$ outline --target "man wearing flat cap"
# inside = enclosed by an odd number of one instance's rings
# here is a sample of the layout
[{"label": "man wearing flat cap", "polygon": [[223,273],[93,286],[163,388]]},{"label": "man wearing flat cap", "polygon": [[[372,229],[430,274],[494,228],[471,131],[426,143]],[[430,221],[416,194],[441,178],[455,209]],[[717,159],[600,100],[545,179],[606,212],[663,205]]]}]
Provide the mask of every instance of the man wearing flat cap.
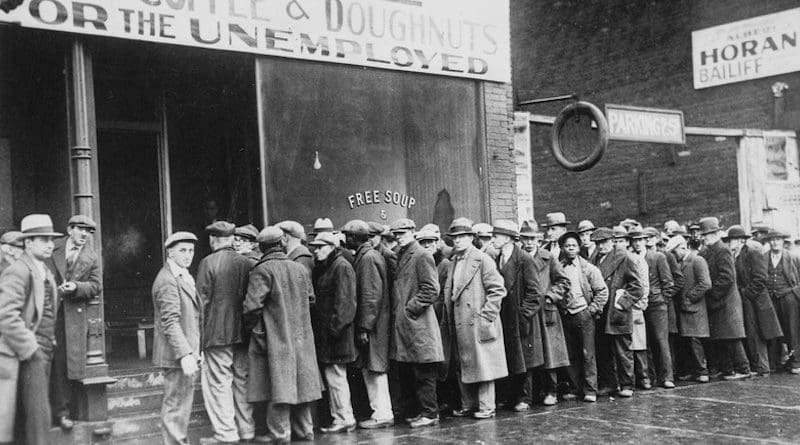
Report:
[{"label": "man wearing flat cap", "polygon": [[236,227],[234,234],[234,242],[233,246],[237,253],[243,255],[252,261],[253,265],[260,260],[261,256],[256,239],[259,231],[252,224]]},{"label": "man wearing flat cap", "polygon": [[397,265],[397,254],[393,251],[382,242],[383,236],[386,234],[390,234],[386,228],[377,222],[368,222],[370,230],[370,242],[375,250],[383,256],[387,269],[387,288],[391,291],[393,280],[396,275]]},{"label": "man wearing flat cap", "polygon": [[400,395],[396,409],[408,420],[412,429],[439,424],[437,393],[438,364],[444,360],[441,335],[433,305],[439,297],[440,289],[434,260],[432,254],[420,246],[414,238],[415,224],[411,219],[403,218],[393,222],[389,228],[397,238],[399,246],[398,268],[392,289],[394,328],[389,357],[398,363],[398,372]]},{"label": "man wearing flat cap", "polygon": [[188,269],[192,263],[198,238],[192,233],[180,231],[170,235],[164,243],[167,259],[165,265],[156,276],[152,289],[155,324],[153,346],[153,364],[163,369],[164,377],[164,393],[161,412],[162,437],[165,444],[188,444],[187,434],[194,394],[193,380],[200,367],[201,338],[203,326],[203,311],[202,304],[197,294],[195,281]]},{"label": "man wearing flat cap", "polygon": [[591,241],[591,235],[596,229],[595,225],[590,220],[583,220],[579,222],[576,232],[579,234],[581,243],[580,252],[580,256],[585,259],[589,259],[595,251],[595,245],[593,241]]},{"label": "man wearing flat cap", "polygon": [[21,238],[19,238],[22,232],[16,231],[9,231],[0,236],[0,274],[13,263],[19,259],[24,251],[24,245]]},{"label": "man wearing flat cap", "polygon": [[200,261],[197,271],[196,289],[203,308],[203,337],[204,365],[201,376],[201,383],[205,407],[214,430],[214,440],[221,442],[234,442],[253,439],[254,435],[252,408],[246,399],[247,361],[247,346],[243,344],[242,323],[242,307],[252,263],[246,257],[237,253],[233,247],[235,225],[225,221],[216,221],[205,228],[212,252]]},{"label": "man wearing flat cap", "polygon": [[793,351],[786,366],[792,374],[800,375],[800,260],[788,252],[783,246],[784,239],[788,238],[788,235],[773,229],[763,237],[769,243],[770,251],[763,256],[767,266],[767,289],[774,303],[781,325],[786,343],[789,351]]},{"label": "man wearing flat cap", "polygon": [[264,256],[251,271],[243,309],[246,318],[256,320],[250,331],[248,390],[248,401],[252,403],[267,403],[266,413],[263,418],[254,418],[256,425],[256,441],[289,442],[293,432],[299,439],[314,440],[311,403],[321,398],[321,379],[317,360],[310,314],[310,303],[314,298],[311,276],[305,267],[289,259],[283,250],[282,243],[284,232],[279,228],[270,225],[261,231],[257,239]]},{"label": "man wearing flat cap", "polygon": [[56,338],[57,345],[55,349],[51,374],[51,403],[54,422],[64,430],[69,430],[74,425],[70,417],[69,401],[71,392],[67,362],[68,358],[82,354],[82,345],[67,344],[65,325],[77,325],[77,320],[73,321],[72,317],[76,314],[75,308],[67,310],[77,303],[82,303],[99,297],[102,285],[102,275],[99,257],[94,251],[91,238],[97,227],[95,222],[87,215],[74,215],[68,222],[68,236],[65,241],[59,240],[56,244],[52,257],[47,263],[54,275],[58,286],[59,302],[57,309]]},{"label": "man wearing flat cap", "polygon": [[309,250],[302,242],[306,237],[304,229],[302,225],[295,221],[287,220],[279,223],[275,226],[282,230],[284,234],[282,244],[287,255],[290,259],[306,267],[310,274],[314,267],[314,258]]},{"label": "man wearing flat cap", "polygon": [[[49,215],[31,214],[22,219],[20,237],[25,246],[23,255],[0,275],[0,394],[4,395],[0,406],[0,442],[35,444],[50,444],[51,413],[48,387],[55,338],[56,310],[58,299],[55,278],[45,263],[52,255],[54,247],[53,238],[63,236],[53,230],[53,225]],[[18,416],[20,428],[15,432],[15,420]]]},{"label": "man wearing flat cap", "polygon": [[708,292],[706,298],[711,344],[710,350],[711,366],[721,372],[725,380],[734,380],[751,377],[749,363],[742,340],[746,337],[745,332],[741,297],[737,288],[734,258],[730,250],[721,240],[719,220],[715,217],[707,217],[700,220],[699,225],[704,247],[700,254],[708,264],[712,287]]},{"label": "man wearing flat cap", "polygon": [[567,232],[567,227],[570,223],[562,212],[547,213],[543,227],[547,227],[547,243],[544,248],[552,253],[554,257],[557,261],[560,257],[561,251],[557,241],[563,234]]}]

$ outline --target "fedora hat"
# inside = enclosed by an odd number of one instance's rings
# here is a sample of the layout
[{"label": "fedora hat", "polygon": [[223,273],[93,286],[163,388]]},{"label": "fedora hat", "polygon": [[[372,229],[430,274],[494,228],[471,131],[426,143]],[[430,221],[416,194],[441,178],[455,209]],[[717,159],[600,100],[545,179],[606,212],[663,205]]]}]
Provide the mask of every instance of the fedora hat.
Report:
[{"label": "fedora hat", "polygon": [[647,238],[650,236],[649,235],[645,233],[645,231],[635,226],[628,231],[627,236],[630,239],[640,239]]},{"label": "fedora hat", "polygon": [[710,233],[717,232],[721,230],[719,219],[716,217],[705,217],[700,219],[699,223],[699,227],[701,235],[705,235]]},{"label": "fedora hat", "polygon": [[595,225],[589,220],[583,220],[579,222],[578,227],[576,231],[577,233],[581,233],[587,231],[596,229]]},{"label": "fedora hat", "polygon": [[765,240],[777,239],[778,238],[786,239],[790,237],[790,235],[781,231],[773,229],[768,232],[763,238]]},{"label": "fedora hat", "polygon": [[474,235],[475,233],[473,230],[473,221],[467,218],[456,218],[451,224],[448,231],[448,236],[454,237],[460,235],[467,234]]},{"label": "fedora hat", "polygon": [[546,214],[545,223],[541,226],[546,227],[564,225],[570,224],[570,221],[566,220],[565,214],[561,212],[555,212]]},{"label": "fedora hat", "polygon": [[624,226],[618,225],[619,226],[614,226],[612,230],[613,238],[626,238],[628,237],[628,233]]},{"label": "fedora hat", "polygon": [[492,232],[494,234],[499,234],[506,235],[512,238],[515,238],[519,236],[519,231],[516,223],[512,221],[508,220],[501,220],[503,219],[494,221]]},{"label": "fedora hat", "polygon": [[529,238],[537,236],[542,234],[540,230],[536,221],[534,220],[526,220],[522,222],[520,230],[520,236]]},{"label": "fedora hat", "polygon": [[334,232],[334,226],[330,218],[317,218],[313,226],[312,233],[317,234],[323,232]]},{"label": "fedora hat", "polygon": [[491,237],[493,230],[492,226],[487,223],[478,223],[473,225],[472,226],[472,231],[476,236],[481,237]]},{"label": "fedora hat", "polygon": [[722,239],[747,239],[751,237],[744,229],[741,225],[733,225],[728,228],[726,235]]},{"label": "fedora hat", "polygon": [[26,238],[41,236],[46,237],[62,237],[63,233],[55,232],[54,230],[52,221],[49,215],[45,214],[33,214],[25,216],[22,220],[20,229],[21,235],[17,236],[20,241]]}]

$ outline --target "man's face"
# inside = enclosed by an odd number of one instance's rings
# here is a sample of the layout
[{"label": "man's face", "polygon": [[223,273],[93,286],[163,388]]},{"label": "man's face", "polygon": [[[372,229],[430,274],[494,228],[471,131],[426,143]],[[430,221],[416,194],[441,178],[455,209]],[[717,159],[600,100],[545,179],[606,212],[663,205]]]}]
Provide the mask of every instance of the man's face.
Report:
[{"label": "man's face", "polygon": [[688,249],[686,245],[684,244],[680,244],[682,245],[677,246],[672,252],[677,259],[677,260],[681,261],[685,258],[688,253]]},{"label": "man's face", "polygon": [[320,246],[316,246],[314,250],[314,256],[318,262],[322,262],[326,260],[334,250],[334,246],[327,244]]},{"label": "man's face", "polygon": [[67,229],[70,239],[74,245],[80,247],[84,246],[86,242],[91,234],[90,230],[84,227],[78,226],[71,226]]},{"label": "man's face", "polygon": [[491,236],[482,236],[474,238],[477,239],[478,243],[481,247],[482,248],[486,246],[487,244],[491,242],[492,238]]},{"label": "man's face", "polygon": [[784,240],[781,238],[773,238],[769,240],[771,251],[776,252],[781,251],[783,248]]},{"label": "man's face", "polygon": [[404,247],[408,245],[414,241],[413,231],[403,231],[401,232],[395,232],[398,244],[402,247]]},{"label": "man's face", "polygon": [[646,247],[650,248],[654,247],[658,244],[659,238],[658,236],[651,236],[646,239]]},{"label": "man's face", "polygon": [[549,226],[547,229],[548,240],[555,242],[567,231],[566,226]]},{"label": "man's face", "polygon": [[739,251],[744,244],[744,240],[740,238],[733,238],[729,239],[728,244],[729,248],[735,253]]},{"label": "man's face", "polygon": [[614,238],[613,241],[613,245],[618,248],[624,249],[628,249],[627,248],[629,244],[628,239],[623,237],[624,238]]},{"label": "man's face", "polygon": [[428,238],[429,239],[422,239],[418,240],[419,244],[426,250],[430,252],[431,254],[435,254],[436,253],[438,249],[437,240]]},{"label": "man's face", "polygon": [[28,238],[24,240],[25,247],[25,251],[27,251],[29,255],[41,261],[51,257],[54,247],[53,238],[48,236],[35,236],[37,237]]},{"label": "man's face", "polygon": [[527,252],[532,252],[537,249],[538,243],[538,238],[534,237],[522,236],[521,241],[523,249]]},{"label": "man's face", "polygon": [[614,240],[610,239],[606,239],[606,240],[596,242],[596,247],[599,253],[599,254],[604,255],[609,253],[614,247]]},{"label": "man's face", "polygon": [[647,240],[644,238],[636,238],[631,240],[631,244],[636,252],[640,253],[646,249],[646,244]]},{"label": "man's face", "polygon": [[172,259],[177,265],[184,268],[188,268],[191,264],[193,259],[195,248],[194,243],[188,242],[179,242],[167,250],[168,258]]},{"label": "man's face", "polygon": [[592,245],[591,236],[594,231],[592,230],[586,230],[588,231],[581,232],[579,235],[581,239],[581,242],[583,246],[588,246]]},{"label": "man's face", "polygon": [[246,254],[251,252],[253,247],[249,239],[243,237],[236,235],[238,236],[234,236],[234,240],[233,245],[234,249],[240,254]]},{"label": "man's face", "polygon": [[461,234],[453,237],[453,241],[454,245],[453,247],[456,252],[462,252],[466,250],[471,244],[472,246],[473,235],[467,234]]},{"label": "man's face", "polygon": [[497,233],[499,234],[493,234],[492,239],[492,243],[497,250],[501,249],[508,244],[512,242],[511,237],[507,235]]},{"label": "man's face", "polygon": [[569,236],[564,242],[562,246],[562,250],[568,259],[574,259],[578,256],[580,249],[579,242],[575,239]]},{"label": "man's face", "polygon": [[709,245],[713,244],[719,239],[718,234],[718,232],[711,232],[703,235],[702,234],[702,239],[705,245]]}]

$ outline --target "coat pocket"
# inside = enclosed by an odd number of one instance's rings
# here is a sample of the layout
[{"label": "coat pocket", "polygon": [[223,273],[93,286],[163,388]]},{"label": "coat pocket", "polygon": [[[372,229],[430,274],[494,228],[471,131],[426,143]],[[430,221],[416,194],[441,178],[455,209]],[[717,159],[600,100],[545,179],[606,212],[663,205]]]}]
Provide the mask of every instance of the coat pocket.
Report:
[{"label": "coat pocket", "polygon": [[557,305],[553,303],[546,303],[544,309],[544,320],[546,326],[554,326],[557,322],[557,317],[560,317],[559,311]]},{"label": "coat pocket", "polygon": [[498,337],[496,319],[492,321],[488,321],[482,317],[478,317],[479,319],[479,343],[485,343],[493,341]]},{"label": "coat pocket", "polygon": [[630,317],[631,315],[630,310],[624,311],[613,308],[610,314],[610,324],[613,326],[626,326],[630,324]]}]

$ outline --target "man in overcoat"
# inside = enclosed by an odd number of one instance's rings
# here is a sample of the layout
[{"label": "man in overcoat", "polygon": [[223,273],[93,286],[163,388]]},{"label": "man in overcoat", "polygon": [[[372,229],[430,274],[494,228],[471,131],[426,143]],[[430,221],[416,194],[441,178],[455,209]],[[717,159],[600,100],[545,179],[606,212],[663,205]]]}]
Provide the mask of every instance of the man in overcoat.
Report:
[{"label": "man in overcoat", "polygon": [[242,308],[244,295],[247,289],[251,260],[233,250],[234,224],[224,221],[216,221],[205,228],[212,253],[201,260],[198,267],[196,283],[197,294],[203,306],[203,339],[204,365],[201,375],[201,383],[205,407],[214,430],[214,440],[221,442],[236,442],[240,440],[251,440],[254,436],[252,407],[247,401],[246,385],[248,367],[247,346],[242,343]]},{"label": "man in overcoat", "polygon": [[716,368],[726,380],[735,380],[750,377],[750,368],[743,342],[745,335],[744,322],[741,297],[737,288],[734,258],[730,250],[721,240],[719,221],[716,217],[705,217],[700,220],[700,233],[705,247],[700,253],[708,264],[712,287],[706,296],[711,344],[711,365]]},{"label": "man in overcoat", "polygon": [[333,420],[332,424],[321,429],[326,433],[352,432],[356,426],[350,395],[350,389],[347,377],[347,365],[355,361],[356,355],[354,322],[356,316],[357,294],[356,276],[352,265],[341,255],[338,238],[328,231],[317,235],[310,245],[314,249],[315,265],[313,272],[313,280],[315,299],[313,323],[317,360],[322,365],[329,396],[330,413]]},{"label": "man in overcoat", "polygon": [[233,246],[237,253],[241,254],[254,261],[254,263],[260,261],[261,256],[256,239],[259,231],[252,224],[236,227],[234,234],[234,242]]},{"label": "man in overcoat", "polygon": [[438,424],[439,420],[436,388],[439,362],[445,361],[441,336],[433,305],[439,296],[439,286],[435,264],[432,254],[421,247],[414,237],[415,224],[412,220],[403,218],[392,222],[391,231],[397,238],[399,247],[397,274],[392,287],[393,319],[393,328],[390,358],[397,362],[400,382],[400,410],[407,418],[412,428],[423,427]]},{"label": "man in overcoat", "polygon": [[647,246],[648,250],[655,250],[665,255],[670,272],[672,276],[673,284],[672,294],[667,303],[670,352],[672,358],[673,368],[673,377],[676,370],[682,365],[678,363],[679,351],[683,352],[678,343],[678,339],[680,338],[677,321],[677,303],[675,297],[680,291],[684,284],[684,277],[681,269],[675,256],[666,250],[666,243],[672,237],[678,234],[680,228],[675,221],[668,221],[665,225],[665,231],[669,228],[670,232],[666,234],[666,242],[660,243],[661,239],[661,235],[658,230],[652,227],[645,228],[645,232],[648,233]]},{"label": "man in overcoat", "polygon": [[573,391],[578,392],[586,402],[597,402],[597,371],[595,341],[595,319],[599,318],[608,299],[608,289],[599,269],[580,256],[582,239],[579,233],[567,232],[558,240],[563,253],[561,263],[565,274],[570,279],[571,298],[564,306],[563,313],[564,330],[569,354],[570,364],[567,369]]},{"label": "man in overcoat", "polygon": [[194,395],[193,381],[195,373],[199,371],[203,317],[202,305],[197,295],[195,281],[188,270],[193,260],[195,247],[198,241],[196,236],[189,232],[175,232],[166,239],[165,245],[167,257],[166,263],[157,275],[152,288],[155,324],[153,346],[153,364],[163,369],[164,377],[164,393],[161,412],[162,433],[164,444],[188,444],[188,428]]},{"label": "man in overcoat", "polygon": [[[528,411],[530,402],[525,396],[526,382],[529,387],[533,368],[542,364],[538,363],[527,365],[525,359],[527,349],[539,348],[538,356],[542,355],[541,335],[533,335],[533,327],[540,330],[538,314],[543,304],[544,295],[539,294],[536,284],[534,259],[514,243],[520,234],[515,222],[507,220],[496,220],[493,227],[493,243],[499,254],[497,260],[498,269],[503,277],[506,296],[502,301],[500,312],[503,329],[503,336],[509,377],[499,386],[502,390],[501,398],[518,412]],[[538,355],[531,351],[527,351],[530,356]]]},{"label": "man in overcoat", "polygon": [[764,239],[769,243],[770,249],[764,256],[767,269],[767,289],[774,303],[782,328],[785,341],[790,352],[790,356],[786,366],[792,374],[799,375],[800,371],[800,259],[790,254],[783,246],[783,242],[787,235],[774,230],[764,235]]},{"label": "man in overcoat", "polygon": [[397,265],[397,257],[396,253],[386,246],[382,241],[382,236],[385,234],[391,235],[380,223],[370,221],[368,224],[370,228],[370,242],[375,250],[382,255],[386,264],[387,274],[387,288],[391,291],[393,280],[396,275]]},{"label": "man in overcoat", "polygon": [[393,414],[388,382],[391,309],[386,264],[383,255],[375,249],[370,241],[370,226],[362,220],[355,220],[347,223],[344,228],[348,245],[355,251],[354,262],[357,306],[355,324],[358,353],[357,365],[361,370],[372,412],[370,418],[359,423],[360,428],[371,429],[382,428],[394,425]]},{"label": "man in overcoat", "polygon": [[707,310],[705,300],[707,292],[711,287],[711,281],[706,260],[695,251],[689,248],[687,240],[682,235],[674,235],[667,243],[664,249],[675,257],[684,277],[684,283],[675,295],[675,302],[677,310],[679,333],[685,344],[684,348],[690,361],[685,367],[688,372],[685,376],[681,376],[681,380],[693,380],[703,383],[708,383],[709,379],[704,347],[701,340],[709,337]]},{"label": "man in overcoat", "polygon": [[76,308],[67,309],[64,300],[83,301],[99,297],[102,286],[102,273],[98,256],[93,250],[90,239],[97,227],[92,219],[84,215],[74,215],[68,222],[68,236],[65,241],[58,240],[52,256],[47,263],[54,275],[58,286],[59,300],[56,321],[56,345],[53,358],[50,385],[50,400],[54,422],[66,431],[74,426],[70,416],[70,402],[71,386],[68,377],[68,360],[77,358],[80,349],[74,351],[74,346],[67,343],[65,326],[71,323],[65,318],[74,316]]},{"label": "man in overcoat", "polygon": [[459,383],[462,402],[461,409],[453,412],[458,416],[464,416],[470,413],[476,418],[483,419],[494,417],[496,408],[494,380],[508,376],[500,312],[502,300],[507,295],[502,278],[493,259],[487,254],[478,250],[473,244],[472,220],[457,217],[452,223],[448,234],[453,238],[454,248],[448,281],[445,290],[445,317],[454,337],[449,344],[453,348],[450,352],[451,360],[457,360]]},{"label": "man in overcoat", "polygon": [[[49,433],[51,418],[48,388],[55,337],[56,309],[58,298],[55,279],[45,263],[51,256],[54,248],[53,238],[63,235],[53,231],[53,225],[49,215],[33,214],[25,217],[21,222],[21,234],[17,238],[23,241],[24,251],[18,260],[4,270],[0,277],[0,394],[4,395],[0,406],[0,442],[45,445],[50,443]],[[15,432],[15,420],[20,429]]]},{"label": "man in overcoat", "polygon": [[314,293],[310,275],[306,267],[289,259],[282,247],[283,231],[275,226],[269,226],[262,230],[257,239],[264,258],[251,270],[243,310],[248,320],[255,318],[257,323],[251,329],[249,351],[248,402],[268,402],[266,417],[266,433],[257,428],[255,440],[288,442],[293,432],[299,438],[310,440],[314,439],[311,403],[321,398],[321,381],[315,348],[309,308]]},{"label": "man in overcoat", "polygon": [[603,227],[596,230],[592,236],[597,246],[596,255],[592,262],[600,269],[609,291],[609,298],[596,325],[598,364],[598,383],[600,387],[597,395],[608,395],[617,390],[620,397],[631,397],[633,393],[633,354],[630,348],[632,340],[632,306],[643,297],[645,284],[637,272],[634,260],[624,248],[615,248],[613,243],[614,231]]},{"label": "man in overcoat", "polygon": [[287,220],[278,223],[276,226],[284,232],[284,236],[282,242],[285,252],[290,259],[301,264],[307,268],[310,273],[313,269],[314,265],[314,258],[309,250],[302,242],[306,237],[304,229],[302,225],[295,221]]},{"label": "man in overcoat", "polygon": [[780,324],[767,288],[767,265],[762,250],[762,244],[749,240],[749,236],[741,225],[734,225],[729,228],[724,239],[728,244],[735,257],[736,281],[742,300],[746,339],[746,348],[751,370],[762,376],[770,374],[769,354],[767,342],[783,335]]}]

